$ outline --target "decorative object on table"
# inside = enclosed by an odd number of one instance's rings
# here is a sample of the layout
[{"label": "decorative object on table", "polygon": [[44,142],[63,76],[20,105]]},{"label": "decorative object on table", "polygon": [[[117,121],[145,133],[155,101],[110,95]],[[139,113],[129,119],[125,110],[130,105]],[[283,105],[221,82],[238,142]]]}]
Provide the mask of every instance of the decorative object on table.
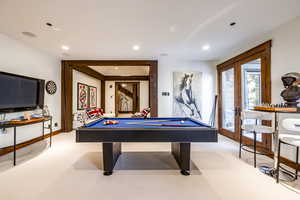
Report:
[{"label": "decorative object on table", "polygon": [[44,117],[49,117],[50,115],[50,111],[47,105],[45,105],[43,109],[43,113],[42,111]]},{"label": "decorative object on table", "polygon": [[47,81],[46,84],[46,90],[48,94],[52,95],[56,93],[57,89],[56,83],[53,81]]},{"label": "decorative object on table", "polygon": [[96,108],[97,106],[97,88],[93,86],[89,86],[89,107],[92,108]]},{"label": "decorative object on table", "polygon": [[24,119],[26,120],[30,120],[31,118],[32,112],[28,111],[24,112]]},{"label": "decorative object on table", "polygon": [[119,124],[119,121],[115,120],[107,120],[102,123],[105,125],[114,125]]},{"label": "decorative object on table", "polygon": [[292,72],[290,73],[288,73],[282,76],[281,79],[285,88],[281,93],[281,95],[285,101],[286,104],[290,107],[297,107],[298,101],[300,98],[300,86],[299,88],[300,82],[300,73]]},{"label": "decorative object on table", "polygon": [[173,116],[188,117],[190,117],[198,119],[202,119],[200,108],[201,102],[201,93],[202,77],[202,73],[200,72],[193,72],[189,73],[179,72],[173,72],[173,100],[174,98],[173,105]]},{"label": "decorative object on table", "polygon": [[77,88],[77,110],[83,110],[88,108],[89,107],[88,102],[88,96],[89,90],[88,85],[82,83],[78,83]]},{"label": "decorative object on table", "polygon": [[288,107],[288,105],[284,103],[280,104],[267,104],[263,103],[263,104],[255,106],[254,105],[254,110],[260,111],[277,112],[298,112],[298,108],[296,107]]},{"label": "decorative object on table", "polygon": [[37,114],[35,113],[31,115],[31,118],[34,119],[42,118],[44,116],[41,114]]}]

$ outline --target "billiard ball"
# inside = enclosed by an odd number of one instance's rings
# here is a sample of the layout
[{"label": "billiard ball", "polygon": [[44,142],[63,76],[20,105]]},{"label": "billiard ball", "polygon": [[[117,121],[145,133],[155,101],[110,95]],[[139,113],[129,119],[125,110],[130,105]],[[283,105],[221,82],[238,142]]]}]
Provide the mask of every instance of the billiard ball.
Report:
[{"label": "billiard ball", "polygon": [[119,124],[119,121],[113,120],[108,120],[103,123],[105,125],[114,125]]},{"label": "billiard ball", "polygon": [[184,123],[184,120],[181,120],[181,123]]}]

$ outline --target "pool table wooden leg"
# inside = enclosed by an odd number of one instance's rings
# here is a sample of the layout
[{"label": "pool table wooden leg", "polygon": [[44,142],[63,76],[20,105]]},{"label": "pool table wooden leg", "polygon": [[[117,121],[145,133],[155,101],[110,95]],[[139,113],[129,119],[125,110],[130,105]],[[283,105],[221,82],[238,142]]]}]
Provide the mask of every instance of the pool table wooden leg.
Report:
[{"label": "pool table wooden leg", "polygon": [[190,175],[190,143],[172,143],[171,146],[171,150],[173,155],[179,166],[181,170],[181,174],[184,175]]},{"label": "pool table wooden leg", "polygon": [[103,174],[107,176],[111,175],[113,173],[113,169],[121,153],[121,143],[119,142],[115,142],[117,143],[103,143],[103,160],[104,172]]}]

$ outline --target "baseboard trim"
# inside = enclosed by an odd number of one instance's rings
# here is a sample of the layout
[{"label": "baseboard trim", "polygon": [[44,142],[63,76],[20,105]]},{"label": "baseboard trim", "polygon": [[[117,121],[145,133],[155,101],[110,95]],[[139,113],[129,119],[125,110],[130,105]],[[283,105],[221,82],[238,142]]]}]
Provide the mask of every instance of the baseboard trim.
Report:
[{"label": "baseboard trim", "polygon": [[[51,134],[45,134],[44,136],[40,136],[38,137],[27,141],[16,145],[16,148],[17,150],[25,147],[35,143],[43,140],[51,136],[49,135]],[[11,152],[13,152],[14,147],[12,146],[8,146],[10,147],[5,147],[0,149],[0,156],[7,154]],[[53,135],[57,135],[63,132],[62,131],[61,129],[59,130],[53,131],[52,135],[55,136]]]}]

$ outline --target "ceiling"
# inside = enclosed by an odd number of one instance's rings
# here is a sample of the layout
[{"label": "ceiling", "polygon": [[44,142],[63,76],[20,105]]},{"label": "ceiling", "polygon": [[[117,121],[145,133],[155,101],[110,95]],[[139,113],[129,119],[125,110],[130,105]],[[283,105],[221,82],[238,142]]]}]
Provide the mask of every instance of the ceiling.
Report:
[{"label": "ceiling", "polygon": [[[16,0],[0,0],[0,32],[56,56],[66,59],[158,59],[161,53],[188,59],[207,60],[215,60],[220,58],[236,45],[265,33],[286,22],[300,15],[300,0],[190,0],[186,1],[162,0],[150,0],[146,1],[136,0],[45,0],[28,0],[24,1]],[[34,38],[20,34],[25,31],[34,33],[38,37]],[[207,51],[202,51],[202,45],[210,44],[211,49]],[[61,49],[61,45],[67,45],[71,48],[66,52]],[[58,31],[46,26],[47,22],[51,22]],[[140,50],[135,52],[132,48],[133,45],[140,45]],[[236,22],[235,27],[228,26],[232,22]]]},{"label": "ceiling", "polygon": [[92,69],[104,75],[105,76],[148,76],[149,74],[149,66],[88,66]]}]

